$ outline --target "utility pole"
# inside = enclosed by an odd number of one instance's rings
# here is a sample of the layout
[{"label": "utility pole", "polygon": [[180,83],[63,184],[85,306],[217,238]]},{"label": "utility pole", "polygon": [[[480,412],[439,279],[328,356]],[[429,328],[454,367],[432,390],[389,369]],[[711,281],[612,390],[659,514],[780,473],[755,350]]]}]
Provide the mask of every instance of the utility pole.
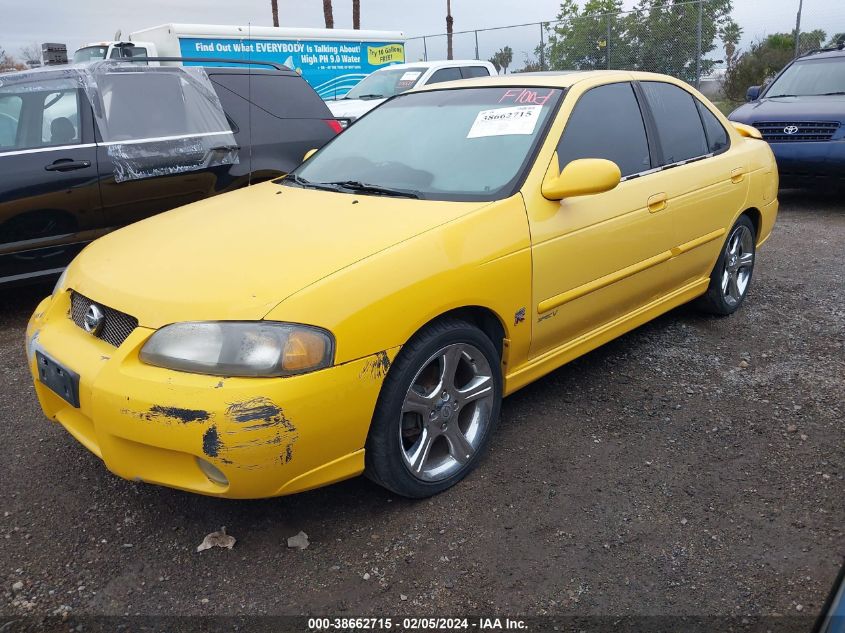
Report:
[{"label": "utility pole", "polygon": [[794,57],[798,58],[800,51],[799,45],[801,18],[802,16],[803,0],[799,0],[799,6],[796,19],[796,23],[794,39]]},{"label": "utility pole", "polygon": [[544,23],[540,22],[540,53],[539,57],[540,65],[540,70],[543,71],[545,70],[545,53],[544,30]]},{"label": "utility pole", "polygon": [[695,88],[700,88],[702,61],[702,47],[703,9],[704,0],[699,0],[697,27],[697,43],[696,66],[696,77]]}]

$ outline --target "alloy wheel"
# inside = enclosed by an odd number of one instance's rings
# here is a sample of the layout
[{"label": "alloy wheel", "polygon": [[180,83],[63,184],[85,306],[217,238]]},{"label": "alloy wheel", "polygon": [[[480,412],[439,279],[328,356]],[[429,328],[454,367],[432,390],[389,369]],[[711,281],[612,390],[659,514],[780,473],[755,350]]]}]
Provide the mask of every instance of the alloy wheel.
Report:
[{"label": "alloy wheel", "polygon": [[755,257],[753,233],[747,226],[739,225],[734,230],[726,243],[724,260],[725,264],[721,280],[721,289],[724,300],[730,306],[735,306],[741,301],[747,290],[751,277]]},{"label": "alloy wheel", "polygon": [[443,347],[428,359],[414,377],[404,399],[399,422],[399,439],[404,463],[414,477],[427,482],[438,482],[450,477],[466,465],[479,448],[489,428],[494,407],[494,381],[491,368],[484,354],[472,344],[455,343]]}]

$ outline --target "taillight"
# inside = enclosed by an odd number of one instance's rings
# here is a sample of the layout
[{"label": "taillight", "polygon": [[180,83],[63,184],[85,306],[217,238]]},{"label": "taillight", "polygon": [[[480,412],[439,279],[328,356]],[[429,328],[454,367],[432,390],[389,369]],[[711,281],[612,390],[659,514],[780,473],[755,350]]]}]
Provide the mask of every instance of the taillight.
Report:
[{"label": "taillight", "polygon": [[335,133],[335,134],[339,134],[343,131],[343,127],[339,121],[334,119],[323,120]]}]

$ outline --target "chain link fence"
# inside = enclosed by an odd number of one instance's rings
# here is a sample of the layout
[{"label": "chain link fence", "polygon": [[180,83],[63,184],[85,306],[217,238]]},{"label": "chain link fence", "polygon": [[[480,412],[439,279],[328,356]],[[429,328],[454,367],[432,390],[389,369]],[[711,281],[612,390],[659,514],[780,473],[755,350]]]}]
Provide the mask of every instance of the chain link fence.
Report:
[{"label": "chain link fence", "polygon": [[[451,39],[451,59],[488,59],[507,73],[524,71],[617,69],[651,71],[673,75],[697,86],[713,98],[740,99],[747,85],[763,83],[795,56],[817,48],[835,44],[838,38],[845,38],[845,2],[814,0],[805,4],[800,0],[768,0],[754,11],[732,9],[730,0],[678,0],[673,2],[653,2],[645,9],[606,14],[577,15],[561,20],[455,32]],[[449,59],[449,38],[445,33],[408,38],[405,57],[408,61]]]}]

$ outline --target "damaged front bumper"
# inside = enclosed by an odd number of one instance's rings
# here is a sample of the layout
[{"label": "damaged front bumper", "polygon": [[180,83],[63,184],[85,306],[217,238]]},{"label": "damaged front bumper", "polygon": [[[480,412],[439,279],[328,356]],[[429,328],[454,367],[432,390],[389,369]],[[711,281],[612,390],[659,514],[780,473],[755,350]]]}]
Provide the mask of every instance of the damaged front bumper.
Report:
[{"label": "damaged front bumper", "polygon": [[[141,363],[137,353],[155,330],[137,327],[118,349],[88,333],[69,319],[70,293],[63,292],[40,303],[27,328],[28,357],[38,399],[47,417],[57,421],[118,476],[208,495],[232,498],[257,498],[291,494],[359,475],[364,469],[364,445],[383,377],[398,348],[301,376],[282,378],[223,378],[178,372]],[[62,398],[39,379],[36,357],[38,350],[78,375],[78,408]],[[223,483],[206,475],[200,460],[210,463],[226,476]]]}]

